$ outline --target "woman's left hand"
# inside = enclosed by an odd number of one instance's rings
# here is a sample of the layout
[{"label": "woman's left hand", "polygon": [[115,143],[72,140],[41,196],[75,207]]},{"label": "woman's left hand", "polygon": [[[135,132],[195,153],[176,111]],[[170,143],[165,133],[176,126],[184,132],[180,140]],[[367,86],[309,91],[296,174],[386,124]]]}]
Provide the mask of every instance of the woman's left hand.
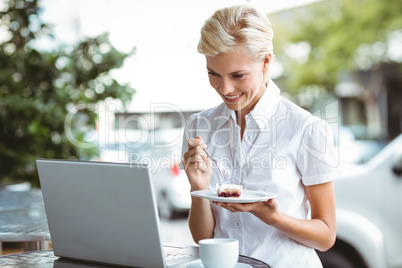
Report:
[{"label": "woman's left hand", "polygon": [[[278,204],[277,199],[273,198],[266,201],[249,203],[234,203],[218,202],[214,201],[213,203],[232,212],[249,212],[261,219],[264,218],[264,221],[269,224],[274,221],[276,216],[278,212]],[[272,219],[270,220],[267,221],[267,219]]]}]

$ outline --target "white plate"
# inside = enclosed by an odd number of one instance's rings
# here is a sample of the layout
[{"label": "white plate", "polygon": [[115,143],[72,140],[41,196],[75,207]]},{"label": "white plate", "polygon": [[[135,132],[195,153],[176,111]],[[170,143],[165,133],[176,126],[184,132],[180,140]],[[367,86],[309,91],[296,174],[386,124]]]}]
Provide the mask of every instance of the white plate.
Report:
[{"label": "white plate", "polygon": [[[197,260],[193,262],[192,262],[185,267],[189,268],[204,268],[204,265],[202,263],[200,259]],[[248,264],[242,263],[238,263],[240,262],[236,263],[235,267],[233,268],[252,268],[252,266]]]},{"label": "white plate", "polygon": [[259,191],[245,190],[244,189],[240,197],[236,198],[224,197],[218,197],[217,192],[218,191],[210,190],[201,190],[199,191],[195,191],[191,192],[191,195],[195,197],[205,198],[209,200],[214,201],[232,203],[249,203],[261,201],[265,201],[269,199],[277,197],[277,193]]}]

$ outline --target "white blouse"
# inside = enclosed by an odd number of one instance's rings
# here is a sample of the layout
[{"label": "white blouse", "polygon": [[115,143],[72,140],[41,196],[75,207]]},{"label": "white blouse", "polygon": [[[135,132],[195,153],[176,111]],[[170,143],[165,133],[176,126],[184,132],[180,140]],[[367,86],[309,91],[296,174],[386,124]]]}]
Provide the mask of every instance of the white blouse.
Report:
[{"label": "white blouse", "polygon": [[[257,190],[277,193],[278,209],[285,214],[301,219],[307,219],[310,207],[305,192],[305,186],[319,184],[331,181],[339,176],[337,155],[334,148],[332,134],[329,124],[318,118],[284,98],[280,96],[280,91],[274,82],[270,79],[266,91],[254,108],[246,117],[247,128],[241,141],[240,128],[236,123],[236,117],[234,111],[228,109],[224,103],[215,107],[193,115],[188,119],[184,134],[182,155],[188,150],[187,139],[201,136],[206,144],[210,155],[218,160],[225,166],[231,183],[242,184],[245,190]],[[240,254],[259,259],[275,267],[322,267],[321,263],[314,250],[298,243],[273,227],[266,224],[250,213],[246,212],[233,213],[211,203],[212,210],[215,220],[215,237],[229,237],[238,239]],[[217,183],[222,183],[218,170],[213,165],[213,171],[209,189],[215,189]]]}]

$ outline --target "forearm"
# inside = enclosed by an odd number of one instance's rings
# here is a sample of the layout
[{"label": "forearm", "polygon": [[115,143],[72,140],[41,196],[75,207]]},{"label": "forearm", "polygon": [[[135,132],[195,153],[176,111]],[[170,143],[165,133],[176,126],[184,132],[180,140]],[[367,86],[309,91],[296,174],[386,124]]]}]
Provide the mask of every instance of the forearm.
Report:
[{"label": "forearm", "polygon": [[207,199],[192,197],[192,203],[189,215],[189,226],[193,239],[197,244],[200,239],[212,238],[214,235],[214,230],[215,224],[209,201]]},{"label": "forearm", "polygon": [[[208,190],[212,173],[212,163],[205,153],[206,146],[201,137],[198,136],[194,139],[188,139],[188,146],[189,150],[184,154],[183,164],[191,187],[191,191],[202,190]],[[197,244],[199,240],[214,237],[214,232],[215,224],[209,201],[207,199],[192,197],[192,202],[189,215],[189,227],[194,240]]]},{"label": "forearm", "polygon": [[304,220],[298,219],[282,213],[278,211],[276,216],[268,218],[260,217],[260,219],[276,228],[294,240],[306,246],[311,247],[317,249],[321,251],[325,251],[332,247],[335,241],[336,234],[336,230],[335,226],[332,227],[324,221],[322,219],[316,218],[309,220]]}]

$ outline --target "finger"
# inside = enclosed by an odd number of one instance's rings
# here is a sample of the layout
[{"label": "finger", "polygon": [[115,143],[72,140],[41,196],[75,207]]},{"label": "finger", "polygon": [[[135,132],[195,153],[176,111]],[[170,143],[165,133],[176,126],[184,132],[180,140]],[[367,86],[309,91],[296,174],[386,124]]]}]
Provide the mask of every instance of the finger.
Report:
[{"label": "finger", "polygon": [[208,170],[205,164],[199,163],[192,163],[194,164],[190,164],[186,166],[185,171],[189,174],[199,171],[204,172],[202,173],[206,173]]},{"label": "finger", "polygon": [[186,161],[186,165],[185,166],[186,170],[200,170],[204,172],[207,171],[207,166],[208,168],[209,163],[204,161],[201,156],[197,155],[190,157],[189,158],[184,161]]},{"label": "finger", "polygon": [[184,159],[186,159],[196,156],[194,155],[199,155],[206,163],[208,158],[208,157],[205,152],[201,147],[197,147],[195,148],[190,150],[183,155]]},{"label": "finger", "polygon": [[238,212],[238,210],[230,203],[220,202],[216,202],[216,206],[217,205],[223,208],[232,212]]},{"label": "finger", "polygon": [[228,203],[228,204],[231,208],[233,210],[240,212],[249,212],[257,210],[259,206],[265,206],[261,203],[263,202],[253,202],[249,203]]},{"label": "finger", "polygon": [[197,147],[192,148],[187,151],[184,155],[185,157],[187,156],[191,156],[195,154],[199,154],[204,156],[207,157],[207,155],[204,150],[201,146],[197,146]]},{"label": "finger", "polygon": [[189,163],[201,163],[206,164],[206,162],[204,158],[200,155],[198,154],[196,154],[188,158]]},{"label": "finger", "polygon": [[196,154],[192,151],[190,151],[184,154],[183,163],[185,167],[191,164],[193,164],[197,162],[205,162],[204,158],[201,155],[197,154]]},{"label": "finger", "polygon": [[206,145],[200,136],[196,137],[198,138],[191,138],[187,140],[188,144],[188,148],[194,148],[198,146],[200,146],[202,148],[206,149],[207,147]]},{"label": "finger", "polygon": [[228,203],[229,206],[233,209],[237,211],[241,211],[243,212],[248,211],[253,207],[253,203],[249,204],[235,203]]},{"label": "finger", "polygon": [[194,153],[195,153],[202,157],[202,159],[206,162],[208,161],[208,157],[206,153],[202,147],[199,146],[194,149]]},{"label": "finger", "polygon": [[266,201],[270,204],[276,204],[277,202],[278,201],[274,198],[272,198]]},{"label": "finger", "polygon": [[265,205],[271,208],[276,208],[278,205],[277,200],[275,198],[271,198],[273,199],[270,199],[266,201],[263,202]]},{"label": "finger", "polygon": [[203,142],[203,140],[201,136],[198,136],[195,138]]}]

